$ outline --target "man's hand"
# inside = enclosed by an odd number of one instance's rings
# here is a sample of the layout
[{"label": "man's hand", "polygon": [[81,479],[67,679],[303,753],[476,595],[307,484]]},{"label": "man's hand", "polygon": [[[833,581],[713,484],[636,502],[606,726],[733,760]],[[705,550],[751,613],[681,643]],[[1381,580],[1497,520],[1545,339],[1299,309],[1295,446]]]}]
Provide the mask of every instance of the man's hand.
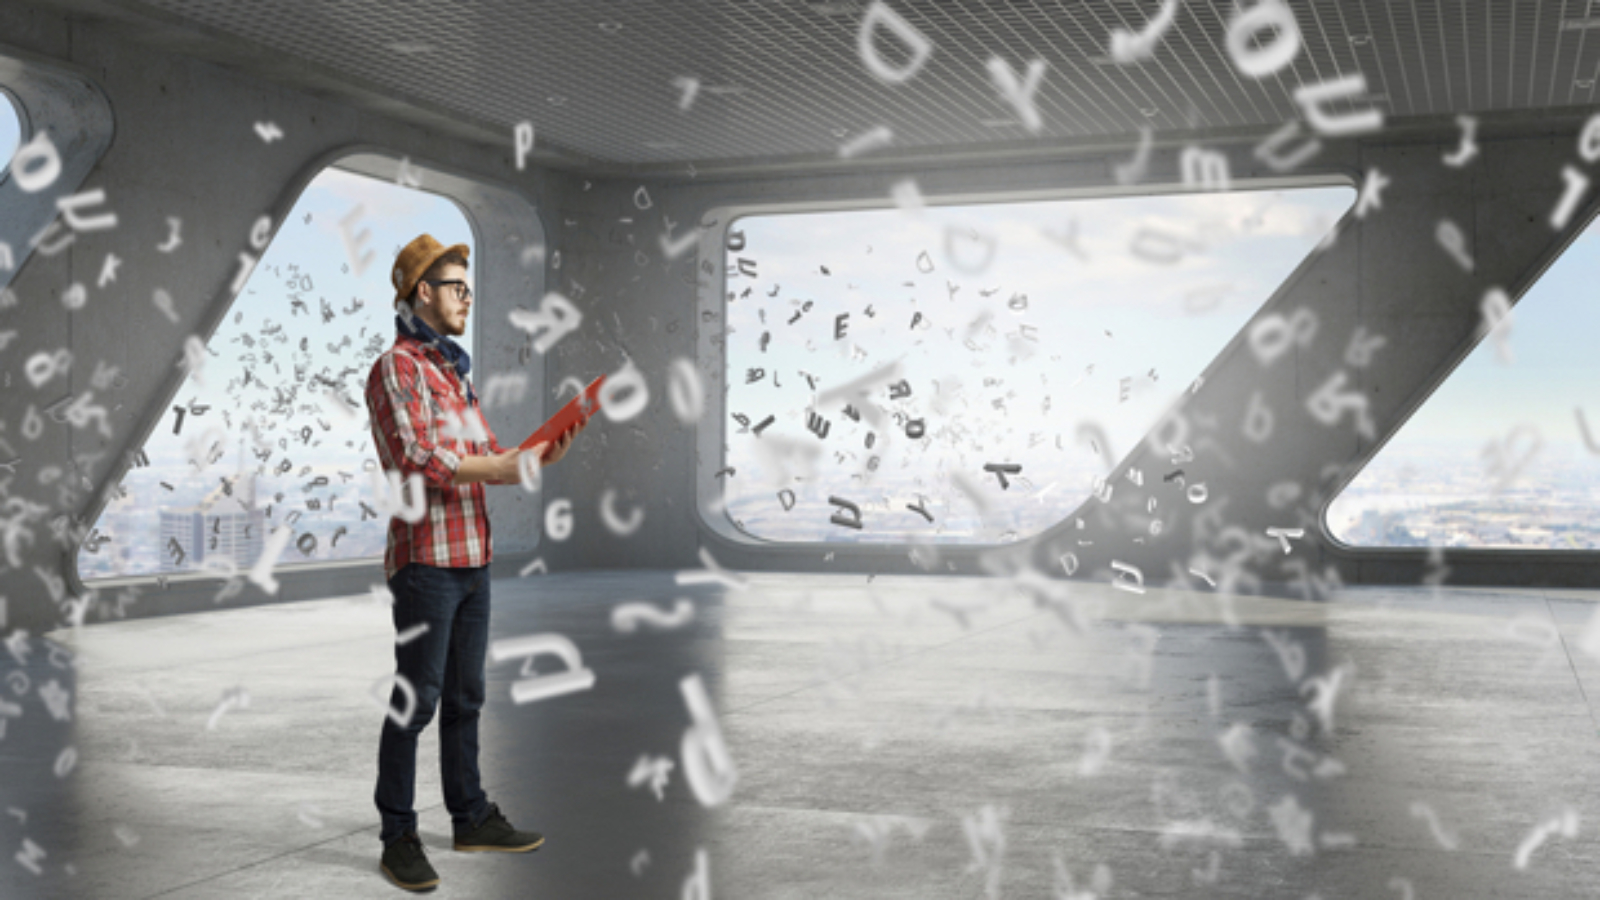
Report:
[{"label": "man's hand", "polygon": [[555,441],[536,444],[525,451],[513,449],[501,454],[494,454],[489,457],[495,467],[497,475],[488,483],[496,485],[512,485],[521,483],[519,456],[524,452],[532,454],[541,461],[541,466],[548,466],[562,459],[578,434],[586,428],[590,417],[585,416],[572,426]]},{"label": "man's hand", "polygon": [[546,447],[541,459],[542,465],[547,466],[559,461],[563,458],[578,434],[586,428],[590,417],[585,415],[575,424],[567,429],[557,440]]},{"label": "man's hand", "polygon": [[[521,476],[518,458],[523,451],[515,448],[501,454],[495,454],[490,457],[497,472],[496,477],[489,483],[497,485],[516,484],[520,482]],[[542,445],[537,445],[528,451],[536,453]]]}]

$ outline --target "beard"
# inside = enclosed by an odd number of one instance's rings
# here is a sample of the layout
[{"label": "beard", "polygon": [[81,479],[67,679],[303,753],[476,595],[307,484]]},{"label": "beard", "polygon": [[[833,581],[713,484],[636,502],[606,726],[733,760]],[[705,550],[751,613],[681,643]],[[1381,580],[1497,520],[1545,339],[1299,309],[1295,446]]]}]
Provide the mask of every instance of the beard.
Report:
[{"label": "beard", "polygon": [[449,337],[456,337],[464,335],[466,320],[465,314],[447,315],[440,313],[438,316],[439,322],[430,324],[438,334]]}]

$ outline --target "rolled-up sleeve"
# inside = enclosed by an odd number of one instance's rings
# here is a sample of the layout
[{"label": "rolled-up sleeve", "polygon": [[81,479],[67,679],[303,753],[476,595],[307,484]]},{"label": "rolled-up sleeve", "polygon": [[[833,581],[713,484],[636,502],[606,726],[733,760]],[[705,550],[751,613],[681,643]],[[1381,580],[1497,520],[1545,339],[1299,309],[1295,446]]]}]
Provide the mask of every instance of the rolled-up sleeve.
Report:
[{"label": "rolled-up sleeve", "polygon": [[439,488],[450,486],[461,463],[460,455],[437,444],[430,436],[432,413],[426,397],[427,387],[415,361],[401,353],[389,353],[381,357],[367,385],[367,400],[371,411],[374,440],[382,450],[386,467],[399,470],[404,478],[419,472],[429,486]]}]

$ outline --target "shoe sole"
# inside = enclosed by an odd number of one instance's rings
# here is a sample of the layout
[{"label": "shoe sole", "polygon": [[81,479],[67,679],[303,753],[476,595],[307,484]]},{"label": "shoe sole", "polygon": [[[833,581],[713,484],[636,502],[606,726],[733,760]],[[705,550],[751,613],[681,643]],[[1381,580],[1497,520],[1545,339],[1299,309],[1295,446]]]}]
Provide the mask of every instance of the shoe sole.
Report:
[{"label": "shoe sole", "polygon": [[413,883],[408,884],[398,879],[386,866],[379,864],[384,875],[395,885],[403,889],[416,892],[431,890],[440,884],[440,878],[435,878],[430,881]]},{"label": "shoe sole", "polygon": [[510,846],[478,845],[465,845],[455,842],[453,849],[460,852],[511,852],[516,853],[529,852],[538,848],[545,842],[542,836],[538,841],[526,845]]}]

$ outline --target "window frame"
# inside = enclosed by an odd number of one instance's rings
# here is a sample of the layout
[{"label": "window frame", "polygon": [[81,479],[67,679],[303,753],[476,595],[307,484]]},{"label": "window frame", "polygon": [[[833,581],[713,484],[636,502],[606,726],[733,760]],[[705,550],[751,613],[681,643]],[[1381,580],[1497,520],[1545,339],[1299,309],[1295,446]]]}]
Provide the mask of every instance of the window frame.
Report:
[{"label": "window frame", "polygon": [[[728,284],[726,238],[742,218],[824,212],[891,210],[896,206],[887,194],[806,200],[730,203],[709,207],[700,221],[717,223],[703,232],[698,249],[698,260],[717,260],[714,277],[697,279],[696,360],[715,373],[712,383],[727,387],[729,372],[725,336]],[[695,426],[697,456],[695,512],[703,528],[735,546],[789,555],[808,555],[818,552],[899,553],[923,543],[912,540],[853,543],[770,540],[737,528],[724,506],[721,481],[714,474],[727,466],[729,414],[725,390],[707,391],[710,398],[705,415]],[[935,207],[1146,197],[1207,193],[1175,182],[1153,182],[1127,186],[1115,185],[1025,190],[993,190],[922,195],[924,206]],[[1293,175],[1234,179],[1227,193],[1330,187],[1346,187],[1359,192],[1360,173],[1340,169]],[[940,553],[985,553],[1040,539],[1077,515],[1092,496],[1086,496],[1059,520],[1036,533],[1009,543],[954,542],[937,544]],[[1262,302],[1263,308],[1299,281],[1316,254],[1308,254]],[[1246,337],[1243,329],[1220,348],[1201,373],[1209,373],[1215,362],[1236,349]],[[1159,420],[1120,457],[1113,471],[1119,471],[1163,420]],[[1355,212],[1355,203],[1329,227],[1336,232],[1346,229]],[[710,331],[700,326],[708,312],[714,315],[715,329]]]},{"label": "window frame", "polygon": [[[288,182],[268,214],[273,224],[268,248],[310,184],[328,168],[391,182],[403,163],[426,180],[424,186],[412,188],[446,199],[458,208],[468,224],[474,243],[472,266],[475,289],[505,290],[492,284],[502,273],[490,276],[492,258],[498,265],[515,254],[501,243],[485,244],[480,213],[518,223],[539,243],[546,243],[550,232],[539,204],[516,186],[407,157],[392,149],[374,146],[344,147],[313,158]],[[115,576],[84,581],[78,567],[81,545],[67,556],[66,574],[69,587],[76,594],[152,586],[164,578],[169,588],[156,595],[145,594],[140,600],[156,599],[157,614],[206,608],[222,579],[215,573],[202,571]],[[365,591],[374,565],[382,575],[383,556],[286,564],[283,560],[273,569],[281,587],[275,596],[254,596],[247,603],[279,602],[287,597],[283,584],[321,585],[310,593],[320,597]],[[131,469],[131,452],[120,456],[86,510],[91,529],[102,515],[116,488]],[[188,379],[180,371],[161,394],[163,402],[153,405],[151,419],[127,446],[137,449],[145,444]],[[242,296],[242,291],[214,304],[202,337],[208,343]],[[535,517],[533,527],[520,531],[533,537],[532,551],[502,550],[509,557],[536,551],[542,542],[542,516]],[[543,397],[544,370],[536,367],[528,370],[530,395]],[[475,326],[470,354],[481,359],[485,329]],[[542,266],[528,273],[536,290],[542,295],[546,276]],[[222,285],[218,293],[231,294],[231,285]],[[140,612],[151,615],[149,605]]]},{"label": "window frame", "polygon": [[6,102],[15,115],[18,125],[17,147],[13,149],[11,154],[0,161],[0,185],[6,185],[10,180],[10,164],[16,152],[32,138],[34,132],[25,104],[5,85],[0,83],[0,99]]},{"label": "window frame", "polygon": [[[1316,523],[1328,555],[1334,562],[1352,564],[1365,560],[1392,563],[1422,562],[1430,553],[1444,552],[1453,560],[1478,561],[1500,565],[1520,559],[1535,562],[1580,563],[1586,557],[1600,560],[1600,551],[1588,549],[1465,547],[1429,548],[1355,545],[1340,539],[1329,525],[1328,516],[1334,502],[1352,484],[1490,335],[1476,328],[1453,352],[1449,360],[1417,393],[1398,418],[1394,427],[1375,441],[1369,450],[1347,465],[1316,512]],[[1514,311],[1526,294],[1600,217],[1600,197],[1591,199],[1574,217],[1566,232],[1554,234],[1543,256],[1537,258],[1524,274],[1504,287]],[[1467,308],[1477,310],[1475,302]]]}]

